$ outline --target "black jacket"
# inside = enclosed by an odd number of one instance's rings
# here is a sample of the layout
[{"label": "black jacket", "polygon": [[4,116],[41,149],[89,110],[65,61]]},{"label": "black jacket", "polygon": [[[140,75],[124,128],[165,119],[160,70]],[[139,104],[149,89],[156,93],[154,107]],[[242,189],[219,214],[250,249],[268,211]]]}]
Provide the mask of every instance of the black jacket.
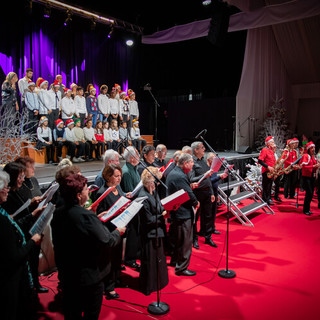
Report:
[{"label": "black jacket", "polygon": [[111,233],[108,230],[94,213],[78,205],[70,206],[66,205],[55,210],[53,219],[51,223],[52,231],[52,237],[54,248],[56,264],[58,268],[60,280],[65,283],[78,286],[86,286],[95,284],[101,281],[110,271],[110,257],[108,256],[109,248],[118,244],[121,238],[119,231],[115,230]]},{"label": "black jacket", "polygon": [[140,223],[141,235],[143,239],[150,238],[156,238],[156,222],[158,225],[158,238],[166,236],[164,232],[165,226],[165,221],[162,215],[162,212],[165,211],[160,201],[159,195],[157,198],[157,203],[154,195],[149,194],[148,190],[143,187],[139,193],[139,197],[147,196],[147,199],[143,201],[143,206],[140,210],[138,214],[140,215]]},{"label": "black jacket", "polygon": [[190,186],[190,182],[188,177],[183,171],[180,167],[176,166],[169,174],[166,180],[166,183],[168,187],[168,195],[170,195],[177,191],[181,189],[185,190],[188,194],[190,199],[186,202],[181,205],[176,211],[171,211],[169,216],[173,219],[189,219],[193,218],[193,209],[198,203],[198,201],[192,190]]}]

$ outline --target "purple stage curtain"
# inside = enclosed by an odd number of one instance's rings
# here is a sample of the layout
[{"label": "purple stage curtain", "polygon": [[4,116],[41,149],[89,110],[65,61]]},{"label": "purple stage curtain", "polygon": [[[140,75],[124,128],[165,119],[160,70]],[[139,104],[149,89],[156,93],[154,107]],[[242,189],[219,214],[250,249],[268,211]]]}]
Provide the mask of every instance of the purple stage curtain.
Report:
[{"label": "purple stage curtain", "polygon": [[[256,28],[278,24],[306,18],[318,15],[320,14],[320,0],[305,0],[303,1],[292,1],[281,4],[268,6],[251,12],[242,12],[231,16],[228,31],[231,32],[243,30],[247,30]],[[151,35],[142,36],[142,44],[160,44],[176,42],[194,39],[197,38],[207,36],[209,29],[210,19],[197,21],[183,25],[176,26],[169,29],[157,32]],[[228,2],[232,4],[232,0]]]}]

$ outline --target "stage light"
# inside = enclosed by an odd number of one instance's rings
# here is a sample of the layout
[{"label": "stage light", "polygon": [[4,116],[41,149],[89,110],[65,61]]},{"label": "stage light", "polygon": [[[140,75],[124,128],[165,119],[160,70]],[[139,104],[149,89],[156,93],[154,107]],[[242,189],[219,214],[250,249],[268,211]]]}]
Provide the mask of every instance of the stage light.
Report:
[{"label": "stage light", "polygon": [[126,45],[130,47],[133,46],[134,42],[134,41],[130,39],[126,41]]},{"label": "stage light", "polygon": [[43,17],[48,18],[50,18],[51,12],[51,8],[48,6],[47,5],[44,9],[44,12]]},{"label": "stage light", "polygon": [[107,36],[107,38],[109,38],[110,39],[112,35],[114,28],[113,30],[113,26],[111,26],[110,30]]},{"label": "stage light", "polygon": [[70,11],[71,10],[67,10],[67,17],[64,22],[64,26],[67,26],[69,22],[73,21],[72,20],[72,15]]},{"label": "stage light", "polygon": [[202,5],[205,6],[206,6],[210,5],[212,1],[210,0],[204,0],[206,1],[202,1]]}]

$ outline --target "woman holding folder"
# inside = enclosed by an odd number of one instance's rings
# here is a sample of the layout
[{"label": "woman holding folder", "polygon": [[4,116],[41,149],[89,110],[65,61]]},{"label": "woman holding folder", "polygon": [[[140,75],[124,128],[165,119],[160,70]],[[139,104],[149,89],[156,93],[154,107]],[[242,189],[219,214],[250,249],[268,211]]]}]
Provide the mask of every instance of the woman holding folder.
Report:
[{"label": "woman holding folder", "polygon": [[[168,283],[168,273],[163,243],[165,235],[165,218],[167,213],[160,202],[160,198],[157,194],[155,198],[155,179],[146,168],[142,173],[141,178],[143,185],[138,197],[148,197],[143,202],[143,206],[139,213],[141,221],[141,230],[140,234],[141,240],[141,268],[139,280],[141,291],[146,295],[150,295],[152,292],[157,291],[157,267],[159,268],[159,290],[165,287]],[[154,167],[147,167],[151,172],[159,178],[161,178],[161,174],[158,169]],[[159,261],[159,265],[157,266],[157,261]]]}]

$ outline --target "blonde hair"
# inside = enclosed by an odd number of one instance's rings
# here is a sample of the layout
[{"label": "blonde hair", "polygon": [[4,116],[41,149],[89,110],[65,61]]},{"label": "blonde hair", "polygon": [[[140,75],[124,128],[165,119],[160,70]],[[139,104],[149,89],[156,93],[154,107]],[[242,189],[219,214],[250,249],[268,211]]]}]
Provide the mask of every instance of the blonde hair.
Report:
[{"label": "blonde hair", "polygon": [[14,72],[9,72],[6,77],[6,79],[9,83],[11,87],[12,83],[11,82],[15,75],[18,79],[18,77],[17,74]]},{"label": "blonde hair", "polygon": [[161,180],[162,174],[157,167],[155,167],[149,166],[146,170],[145,168],[141,175],[141,180],[144,186],[147,187],[147,185],[154,181],[154,177],[150,174],[152,173]]}]

